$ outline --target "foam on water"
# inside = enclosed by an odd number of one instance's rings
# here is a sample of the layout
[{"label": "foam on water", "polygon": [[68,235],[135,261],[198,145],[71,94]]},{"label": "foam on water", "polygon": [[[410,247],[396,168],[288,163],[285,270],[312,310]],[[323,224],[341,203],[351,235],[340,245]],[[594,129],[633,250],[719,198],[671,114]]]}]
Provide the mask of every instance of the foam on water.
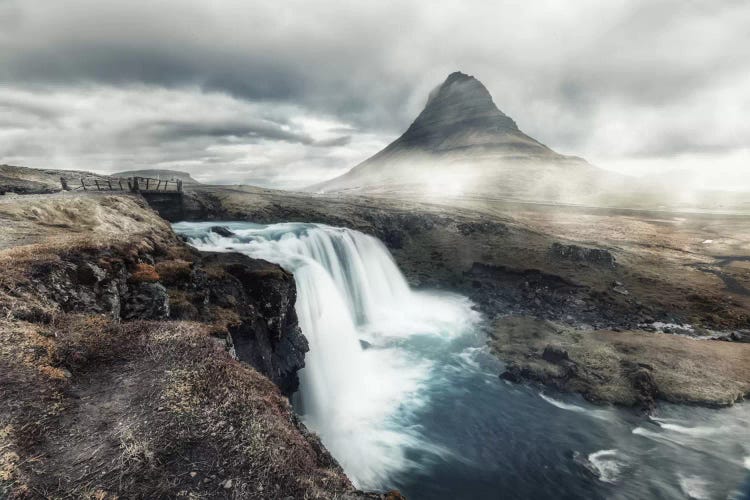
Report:
[{"label": "foam on water", "polygon": [[690,475],[678,474],[678,481],[681,489],[688,499],[701,500],[710,498],[708,491],[708,481],[701,477],[696,475]]},{"label": "foam on water", "polygon": [[563,402],[541,393],[538,394],[543,400],[556,407],[564,410],[584,414],[591,417],[606,420],[608,414],[606,410],[598,410],[588,409],[578,405]]},{"label": "foam on water", "polygon": [[613,449],[601,450],[593,453],[588,456],[588,460],[600,480],[604,482],[611,483],[617,482],[621,471],[625,464],[624,460],[619,456],[618,450]]}]

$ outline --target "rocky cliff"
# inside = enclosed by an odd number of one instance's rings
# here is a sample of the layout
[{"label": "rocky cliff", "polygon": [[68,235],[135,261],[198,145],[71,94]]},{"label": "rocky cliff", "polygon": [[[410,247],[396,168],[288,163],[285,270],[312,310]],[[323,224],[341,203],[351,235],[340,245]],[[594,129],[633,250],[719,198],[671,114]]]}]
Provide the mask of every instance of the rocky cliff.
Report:
[{"label": "rocky cliff", "polygon": [[[298,327],[294,311],[295,291],[293,277],[273,264],[233,254],[203,255],[183,244],[159,218],[134,197],[67,196],[23,197],[0,201],[0,216],[7,231],[0,238],[0,262],[5,270],[0,279],[0,497],[163,498],[185,497],[216,498],[378,498],[382,495],[357,492],[322,444],[296,418],[286,396],[296,388],[296,371],[303,366],[307,344]],[[26,232],[25,244],[9,245],[21,229]],[[117,218],[109,219],[114,206]]]}]

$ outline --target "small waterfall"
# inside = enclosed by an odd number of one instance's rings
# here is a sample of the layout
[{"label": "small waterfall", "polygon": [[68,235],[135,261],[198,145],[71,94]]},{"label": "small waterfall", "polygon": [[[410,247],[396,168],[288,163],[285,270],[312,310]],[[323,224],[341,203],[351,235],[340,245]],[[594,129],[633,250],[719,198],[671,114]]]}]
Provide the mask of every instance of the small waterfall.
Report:
[{"label": "small waterfall", "polygon": [[[306,424],[315,431],[358,486],[372,488],[387,486],[389,474],[416,466],[407,457],[407,449],[424,449],[427,445],[421,442],[417,425],[409,419],[425,400],[420,390],[429,378],[430,362],[414,357],[397,345],[401,339],[419,334],[448,338],[463,333],[479,319],[466,298],[448,294],[434,294],[412,291],[384,245],[377,239],[356,231],[322,225],[288,223],[265,226],[242,223],[228,224],[236,236],[229,239],[208,231],[209,223],[180,223],[174,228],[189,237],[192,244],[203,250],[233,250],[277,263],[294,273],[298,294],[296,308],[301,328],[310,343],[310,351],[306,356],[306,366],[300,373],[301,388],[297,405]],[[359,340],[365,340],[372,346],[365,350]]]}]

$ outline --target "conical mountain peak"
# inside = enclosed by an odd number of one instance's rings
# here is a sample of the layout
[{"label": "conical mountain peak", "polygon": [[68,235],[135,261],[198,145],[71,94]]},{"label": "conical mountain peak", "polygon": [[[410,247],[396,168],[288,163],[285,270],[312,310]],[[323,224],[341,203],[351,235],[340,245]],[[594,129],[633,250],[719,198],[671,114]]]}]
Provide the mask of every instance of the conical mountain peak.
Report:
[{"label": "conical mountain peak", "polygon": [[531,179],[537,175],[547,175],[549,168],[567,167],[587,171],[591,168],[584,160],[560,155],[521,131],[513,120],[497,108],[488,89],[476,77],[460,72],[453,72],[430,93],[424,108],[405,132],[385,148],[339,177],[311,187],[314,191],[388,189],[395,186],[418,185],[446,175],[455,177],[461,175],[475,183],[474,189],[484,190],[502,187],[519,193],[534,186],[520,186],[518,178]]},{"label": "conical mountain peak", "polygon": [[456,133],[464,134],[476,130],[485,133],[492,131],[499,133],[511,133],[519,131],[515,122],[498,109],[486,87],[474,77],[460,72],[454,72],[449,75],[445,81],[431,92],[424,109],[401,138],[409,143],[431,149],[439,146]]}]

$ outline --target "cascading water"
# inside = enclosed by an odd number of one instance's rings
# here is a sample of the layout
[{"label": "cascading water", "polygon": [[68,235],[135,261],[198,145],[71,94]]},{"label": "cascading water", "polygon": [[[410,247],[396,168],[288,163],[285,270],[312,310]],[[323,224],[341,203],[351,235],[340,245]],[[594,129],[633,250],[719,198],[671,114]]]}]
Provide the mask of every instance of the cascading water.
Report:
[{"label": "cascading water", "polygon": [[208,225],[191,225],[193,232],[184,230],[196,247],[207,250],[230,249],[277,263],[294,273],[298,294],[296,308],[301,328],[310,344],[305,367],[300,373],[301,390],[298,405],[306,424],[320,435],[323,442],[359,486],[373,488],[386,486],[388,477],[395,471],[405,471],[412,465],[406,455],[409,449],[425,449],[429,446],[421,441],[417,427],[407,424],[410,415],[422,404],[420,390],[430,373],[430,362],[412,356],[395,346],[405,336],[440,336],[449,339],[471,330],[479,319],[467,299],[456,295],[412,291],[380,240],[352,230],[312,224],[283,224],[250,227],[231,227],[236,236],[228,238],[207,231]]},{"label": "cascading water", "polygon": [[266,226],[244,223],[226,223],[236,236],[227,239],[209,231],[211,223],[180,223],[173,226],[201,250],[234,251],[275,262],[294,273],[298,291],[296,307],[300,325],[310,344],[295,407],[358,486],[368,489],[397,487],[410,498],[461,499],[528,498],[745,498],[739,491],[750,492],[750,407],[746,404],[722,411],[661,405],[653,418],[610,407],[594,407],[577,397],[541,392],[536,387],[504,383],[497,377],[503,368],[485,349],[486,338],[479,328],[480,318],[464,296],[411,291],[384,246],[378,240],[354,231],[321,225],[289,223]]}]

